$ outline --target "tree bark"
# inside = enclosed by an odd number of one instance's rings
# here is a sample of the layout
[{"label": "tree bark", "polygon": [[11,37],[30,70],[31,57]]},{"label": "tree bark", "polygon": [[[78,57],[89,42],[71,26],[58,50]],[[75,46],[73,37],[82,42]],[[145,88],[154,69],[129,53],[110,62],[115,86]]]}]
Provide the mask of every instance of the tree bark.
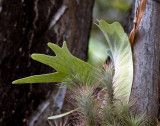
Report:
[{"label": "tree bark", "polygon": [[87,58],[87,51],[89,35],[91,27],[93,0],[52,0],[44,0],[46,1],[34,0],[30,1],[26,0],[2,0],[1,3],[2,7],[0,7],[0,109],[1,107],[0,116],[0,125],[7,126],[25,126],[32,125],[36,126],[41,125],[45,126],[48,125],[47,121],[47,117],[52,115],[59,108],[55,108],[56,101],[60,96],[63,100],[64,91],[59,91],[54,84],[42,84],[12,85],[11,82],[16,79],[32,75],[53,72],[52,69],[40,63],[33,61],[30,57],[32,53],[54,54],[47,46],[47,42],[52,42],[62,46],[62,41],[67,41],[68,48],[74,55],[84,60],[88,59]]},{"label": "tree bark", "polygon": [[[159,67],[160,55],[159,57],[160,51],[160,42],[159,44],[160,37],[159,32],[160,34],[160,4],[152,0],[148,0],[146,8],[146,10],[139,26],[137,31],[133,49],[134,63],[134,78],[132,91],[131,100],[131,101],[135,101],[133,109],[134,114],[146,114],[149,120],[153,119],[158,117],[158,104],[159,106],[158,99],[158,93],[159,73]],[[136,11],[139,5],[140,1],[141,0],[135,0],[134,18],[136,15]]]}]

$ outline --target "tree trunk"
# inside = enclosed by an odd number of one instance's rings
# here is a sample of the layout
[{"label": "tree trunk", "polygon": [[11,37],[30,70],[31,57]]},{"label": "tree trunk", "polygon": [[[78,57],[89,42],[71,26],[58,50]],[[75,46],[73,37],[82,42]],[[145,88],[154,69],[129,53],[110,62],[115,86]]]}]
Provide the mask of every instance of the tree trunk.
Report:
[{"label": "tree trunk", "polygon": [[[149,119],[153,119],[158,117],[158,104],[159,106],[158,99],[158,93],[159,73],[159,66],[160,56],[159,58],[160,50],[160,44],[159,39],[160,41],[160,34],[159,36],[160,30],[160,4],[152,0],[148,0],[146,8],[146,10],[140,24],[136,34],[136,38],[134,44],[133,50],[134,60],[134,77],[132,93],[131,98],[135,103],[133,109],[135,114],[142,114],[146,113],[146,114]],[[135,4],[134,15],[135,18],[137,8],[138,8],[140,1],[141,0],[135,0]]]},{"label": "tree trunk", "polygon": [[[35,53],[54,54],[47,46],[47,42],[52,42],[62,46],[62,41],[67,41],[68,48],[74,55],[84,60],[88,59],[87,58],[87,51],[89,35],[91,27],[93,0],[44,0],[46,1],[34,0],[29,1],[27,0],[2,0],[0,11],[0,110],[0,125],[5,126],[19,126],[32,125],[36,126],[40,125],[44,126],[48,125],[47,121],[47,117],[52,115],[58,108],[55,107],[56,100],[61,96],[62,100],[65,92],[62,89],[57,92],[56,90],[58,90],[54,84],[42,84],[12,85],[11,83],[13,80],[31,75],[54,72],[51,68],[30,59],[31,53]],[[62,101],[59,103],[63,103]]]}]

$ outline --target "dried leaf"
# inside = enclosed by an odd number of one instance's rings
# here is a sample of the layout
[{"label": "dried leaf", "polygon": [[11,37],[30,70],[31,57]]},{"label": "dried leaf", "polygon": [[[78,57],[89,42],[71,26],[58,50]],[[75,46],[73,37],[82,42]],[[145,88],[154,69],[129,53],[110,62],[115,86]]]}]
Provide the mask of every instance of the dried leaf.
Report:
[{"label": "dried leaf", "polygon": [[136,31],[139,25],[145,11],[146,6],[147,2],[147,0],[141,0],[140,4],[138,8],[136,20],[134,22],[134,26],[129,36],[129,38],[132,48],[133,46],[133,45],[135,37]]}]

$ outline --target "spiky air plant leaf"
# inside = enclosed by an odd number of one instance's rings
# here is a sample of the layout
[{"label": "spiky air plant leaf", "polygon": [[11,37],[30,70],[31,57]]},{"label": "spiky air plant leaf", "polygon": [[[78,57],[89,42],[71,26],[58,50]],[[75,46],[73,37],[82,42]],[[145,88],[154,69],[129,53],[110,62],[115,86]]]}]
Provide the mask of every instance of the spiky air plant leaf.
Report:
[{"label": "spiky air plant leaf", "polygon": [[147,121],[144,115],[134,117],[133,115],[129,116],[123,116],[121,120],[122,120],[122,125],[126,126],[124,125],[129,126],[127,125],[132,126],[145,126],[150,124],[148,123],[147,122]]},{"label": "spiky air plant leaf", "polygon": [[96,72],[100,72],[100,71],[91,65],[73,56],[68,50],[66,44],[64,41],[63,46],[61,49],[57,44],[48,43],[48,46],[55,52],[56,56],[52,56],[41,54],[32,54],[32,59],[36,60],[51,67],[57,71],[58,72],[47,74],[37,75],[24,78],[14,81],[13,84],[24,83],[35,83],[54,82],[68,82],[68,77],[71,81],[76,76],[82,83],[86,83],[88,81],[89,75],[92,79],[89,80],[94,80],[95,74]]},{"label": "spiky air plant leaf", "polygon": [[94,90],[93,86],[89,85],[86,84],[85,86],[81,84],[77,85],[74,85],[71,89],[70,87],[69,91],[72,95],[73,93],[73,97],[75,101],[74,103],[76,108],[77,106],[78,110],[78,117],[80,124],[78,125],[92,126],[96,126],[97,116],[98,109],[97,111],[96,107],[97,103],[96,102],[94,94]]},{"label": "spiky air plant leaf", "polygon": [[98,99],[102,100],[103,102],[103,104],[107,104],[111,105],[114,101],[115,100],[114,95],[115,95],[114,92],[114,87],[112,81],[113,83],[114,70],[114,68],[111,62],[110,64],[106,65],[108,64],[103,64],[103,66],[101,78],[102,78],[101,81],[100,87],[102,87],[101,91],[98,93]]},{"label": "spiky air plant leaf", "polygon": [[131,47],[129,41],[127,34],[124,31],[120,23],[116,22],[112,24],[108,24],[108,23],[102,20],[98,22],[100,23],[99,24],[98,27],[100,28],[104,35],[107,41],[109,49],[108,47],[107,52],[110,54],[108,54],[111,58],[114,64],[115,72],[113,80],[113,85],[115,88],[115,96],[118,100],[119,98],[123,99],[125,98],[128,102],[129,100],[129,99],[131,91],[133,78],[133,64]]},{"label": "spiky air plant leaf", "polygon": [[111,106],[106,104],[102,110],[101,115],[99,115],[101,118],[101,125],[104,126],[146,126],[146,124],[148,124],[146,119],[144,115],[138,116],[133,116],[130,110],[131,105],[127,103],[122,103],[119,101],[116,102],[111,105]]}]

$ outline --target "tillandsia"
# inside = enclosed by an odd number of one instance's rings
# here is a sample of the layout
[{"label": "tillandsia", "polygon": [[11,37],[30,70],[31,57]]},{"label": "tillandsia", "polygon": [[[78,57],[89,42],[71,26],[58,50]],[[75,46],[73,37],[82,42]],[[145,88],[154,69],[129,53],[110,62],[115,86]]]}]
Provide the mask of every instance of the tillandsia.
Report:
[{"label": "tillandsia", "polygon": [[55,52],[56,56],[50,56],[42,54],[33,54],[31,57],[36,60],[51,67],[58,72],[48,74],[38,75],[28,77],[17,80],[13,82],[13,84],[24,83],[33,83],[56,82],[60,82],[64,83],[68,90],[72,95],[70,98],[74,105],[71,111],[59,115],[53,116],[48,118],[48,120],[55,119],[63,117],[72,113],[73,115],[77,114],[76,116],[77,118],[75,123],[74,121],[74,125],[85,126],[126,126],[142,126],[144,122],[144,118],[139,118],[132,116],[130,110],[130,106],[129,99],[131,92],[133,77],[133,67],[132,52],[128,37],[124,31],[120,23],[116,22],[112,24],[108,24],[106,21],[101,20],[98,25],[105,37],[107,41],[106,48],[106,54],[110,57],[112,62],[109,64],[103,64],[103,68],[99,69],[75,57],[71,54],[67,48],[66,42],[64,42],[62,48],[52,43],[48,43],[48,46]]}]

